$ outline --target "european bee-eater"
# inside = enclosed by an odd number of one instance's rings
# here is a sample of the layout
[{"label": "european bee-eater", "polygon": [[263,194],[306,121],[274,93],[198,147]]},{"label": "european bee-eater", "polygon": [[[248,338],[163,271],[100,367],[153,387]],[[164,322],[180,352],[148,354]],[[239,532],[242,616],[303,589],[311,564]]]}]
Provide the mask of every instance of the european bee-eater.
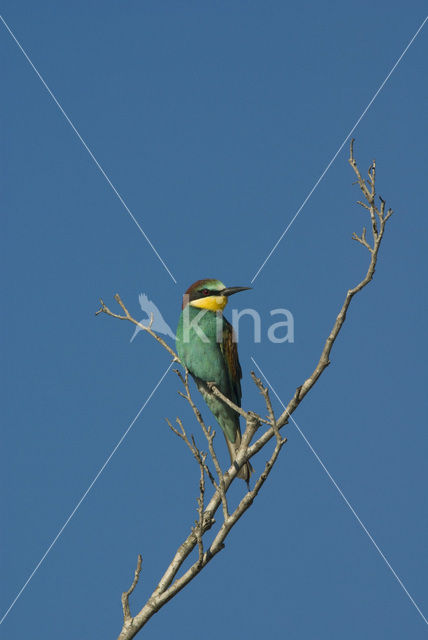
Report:
[{"label": "european bee-eater", "polygon": [[[189,286],[183,297],[183,304],[176,335],[176,346],[179,357],[194,379],[204,399],[223,431],[229,451],[232,463],[235,461],[235,453],[241,442],[239,414],[219,398],[210,393],[206,383],[213,382],[223,394],[235,404],[241,407],[241,383],[242,373],[232,326],[222,314],[230,295],[250,288],[248,287],[227,287],[217,279],[202,279]],[[239,471],[238,476],[248,482],[252,468],[247,461]]]}]

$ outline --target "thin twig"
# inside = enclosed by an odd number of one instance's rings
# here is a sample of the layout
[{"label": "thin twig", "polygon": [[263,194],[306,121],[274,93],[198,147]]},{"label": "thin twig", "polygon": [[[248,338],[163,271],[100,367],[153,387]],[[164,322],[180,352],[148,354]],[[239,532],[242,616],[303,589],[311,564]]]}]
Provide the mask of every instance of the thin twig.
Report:
[{"label": "thin twig", "polygon": [[204,467],[206,456],[208,454],[202,454],[201,458],[200,469],[200,494],[198,498],[198,520],[195,527],[195,532],[197,540],[198,548],[198,561],[201,566],[203,562],[204,553],[203,538],[204,531],[203,527],[204,521],[204,506],[205,484],[205,467]]},{"label": "thin twig", "polygon": [[206,385],[207,388],[212,394],[220,399],[231,408],[233,409],[239,414],[247,420],[248,413],[238,405],[234,403],[226,396],[219,390],[215,383],[211,382],[207,382]]},{"label": "thin twig", "polygon": [[166,421],[171,430],[181,439],[185,442],[188,447],[199,465],[203,464],[204,469],[208,476],[215,489],[219,488],[206,462],[203,458],[202,453],[198,448],[195,441],[193,436],[191,436],[193,442],[190,442],[181,420],[178,416],[175,421],[180,425],[181,432],[176,429],[171,423],[167,417]]},{"label": "thin twig", "polygon": [[367,241],[366,238],[366,229],[364,226],[362,232],[361,237],[356,234],[356,232],[353,232],[352,238],[357,241],[364,246],[372,253],[373,249]]},{"label": "thin twig", "polygon": [[[391,217],[393,212],[390,208],[385,215],[385,202],[380,198],[381,208],[374,207],[379,221],[379,227],[372,227],[373,247],[366,246],[370,253],[370,260],[366,275],[358,284],[347,292],[344,302],[324,346],[318,363],[313,372],[297,390],[277,422],[279,429],[286,424],[290,416],[296,409],[305,396],[309,392],[330,363],[329,357],[334,344],[346,319],[347,312],[354,296],[366,286],[373,278],[377,262],[378,254],[383,237],[387,220]],[[371,168],[371,189],[369,190],[362,179],[353,154],[353,139],[350,146],[350,157],[349,162],[357,176],[359,185],[370,206],[373,201],[375,190],[375,170]],[[250,457],[256,454],[275,434],[274,429],[270,428],[250,447],[249,453]],[[365,230],[359,240],[365,239]]]},{"label": "thin twig", "polygon": [[[215,383],[211,382],[207,382],[206,385],[209,391],[214,395],[220,399],[226,404],[247,420],[250,412],[246,411],[232,401],[219,390]],[[256,417],[262,422],[269,424],[269,421],[265,420],[260,416]]]},{"label": "thin twig", "polygon": [[125,315],[116,314],[109,309],[102,299],[100,299],[101,307],[94,313],[97,315],[103,313],[111,317],[122,320],[126,320],[137,326],[142,330],[145,331],[164,347],[173,358],[173,361],[180,362],[178,356],[175,352],[157,333],[152,330],[153,317],[152,313],[149,325],[144,325],[132,317],[118,293],[113,297],[123,310]]},{"label": "thin twig", "polygon": [[133,581],[130,587],[127,591],[122,593],[122,598],[121,596],[123,610],[124,622],[127,623],[132,619],[130,611],[129,598],[138,583],[141,570],[142,562],[142,555],[140,554],[138,555],[137,566],[134,575]]},{"label": "thin twig", "polygon": [[275,417],[270,398],[269,391],[268,387],[265,387],[260,379],[256,376],[254,371],[251,371],[250,374],[254,382],[259,389],[265,400],[266,406],[267,407],[269,420],[265,421],[273,426],[275,422]]},{"label": "thin twig", "polygon": [[228,519],[228,508],[224,480],[224,476],[215,451],[213,443],[215,435],[215,431],[210,427],[206,426],[201,414],[194,402],[191,396],[188,378],[188,372],[186,368],[184,377],[179,370],[175,370],[183,385],[187,394],[180,393],[181,396],[187,400],[193,411],[196,418],[202,429],[207,440],[210,454],[215,467],[219,483],[218,486],[223,509],[223,515],[224,519]]}]

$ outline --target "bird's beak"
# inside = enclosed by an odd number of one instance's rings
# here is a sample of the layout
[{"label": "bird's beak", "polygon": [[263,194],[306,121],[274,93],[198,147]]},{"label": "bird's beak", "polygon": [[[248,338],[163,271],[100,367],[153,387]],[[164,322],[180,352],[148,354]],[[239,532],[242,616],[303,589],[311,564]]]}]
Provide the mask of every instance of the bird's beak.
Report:
[{"label": "bird's beak", "polygon": [[225,288],[219,292],[221,296],[226,296],[228,297],[234,294],[242,291],[251,289],[251,287],[227,287]]}]

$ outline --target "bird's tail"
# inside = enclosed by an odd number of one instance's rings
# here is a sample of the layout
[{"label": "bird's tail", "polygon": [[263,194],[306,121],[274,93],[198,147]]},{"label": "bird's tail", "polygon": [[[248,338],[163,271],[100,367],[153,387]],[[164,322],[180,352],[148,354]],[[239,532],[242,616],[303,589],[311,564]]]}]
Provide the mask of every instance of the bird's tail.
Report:
[{"label": "bird's tail", "polygon": [[[238,428],[236,435],[235,442],[233,443],[229,441],[227,437],[225,438],[226,440],[232,464],[234,464],[236,457],[236,451],[238,450],[241,443],[241,433]],[[242,478],[248,485],[251,474],[254,470],[251,464],[247,460],[243,465],[238,472],[237,477]]]}]

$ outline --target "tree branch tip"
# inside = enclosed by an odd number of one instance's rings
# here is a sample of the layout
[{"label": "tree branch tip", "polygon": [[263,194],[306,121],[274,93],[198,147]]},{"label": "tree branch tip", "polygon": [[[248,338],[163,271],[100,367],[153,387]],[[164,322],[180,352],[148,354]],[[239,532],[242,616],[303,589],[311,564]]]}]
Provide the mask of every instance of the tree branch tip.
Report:
[{"label": "tree branch tip", "polygon": [[136,569],[134,573],[134,578],[132,583],[130,587],[127,591],[123,592],[121,596],[124,620],[126,624],[131,618],[131,614],[129,604],[129,597],[134,590],[139,580],[141,570],[142,562],[142,555],[138,553],[137,565]]},{"label": "tree branch tip", "polygon": [[99,315],[100,314],[106,310],[107,308],[102,298],[99,298],[101,306],[100,309],[95,312],[95,316]]},{"label": "tree branch tip", "polygon": [[[370,207],[365,203],[361,201],[357,201],[357,204],[370,211]],[[355,184],[354,182],[353,184]]]}]

